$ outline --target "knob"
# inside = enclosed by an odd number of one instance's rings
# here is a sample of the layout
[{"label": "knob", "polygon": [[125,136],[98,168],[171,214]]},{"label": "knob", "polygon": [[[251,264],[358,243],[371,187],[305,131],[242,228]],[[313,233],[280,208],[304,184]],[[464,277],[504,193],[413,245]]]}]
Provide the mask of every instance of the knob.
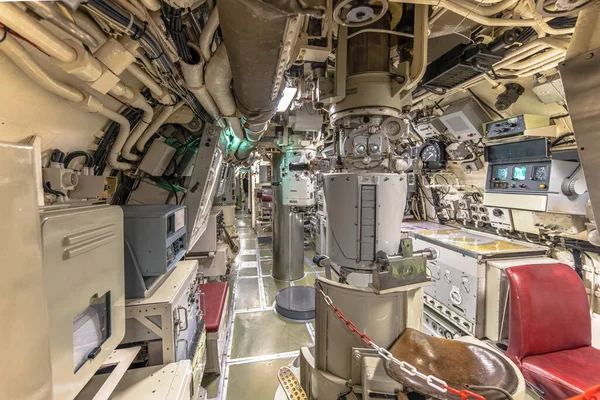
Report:
[{"label": "knob", "polygon": [[514,184],[511,184],[511,188],[516,188],[516,184],[512,183]]},{"label": "knob", "polygon": [[503,210],[499,209],[494,209],[493,212],[492,212],[495,217],[502,217],[504,214]]},{"label": "knob", "polygon": [[526,184],[520,184],[519,187],[522,188],[526,188],[527,187]]},{"label": "knob", "polygon": [[571,181],[568,186],[568,187],[570,194],[575,194],[580,195],[584,194],[587,190],[587,186],[585,181],[580,179],[576,179],[576,180]]}]

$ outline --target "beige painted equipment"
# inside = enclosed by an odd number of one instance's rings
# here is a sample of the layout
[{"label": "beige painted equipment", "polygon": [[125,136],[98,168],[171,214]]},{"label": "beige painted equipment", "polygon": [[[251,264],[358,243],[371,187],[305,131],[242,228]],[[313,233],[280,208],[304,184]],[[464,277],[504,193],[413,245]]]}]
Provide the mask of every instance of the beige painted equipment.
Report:
[{"label": "beige painted equipment", "polygon": [[51,210],[45,210],[40,213],[42,240],[44,281],[50,321],[50,340],[52,364],[53,399],[72,399],[96,372],[121,341],[125,331],[125,316],[123,236],[123,215],[120,207],[106,206],[68,207]]},{"label": "beige painted equipment", "polygon": [[147,348],[149,365],[157,365],[171,363],[187,359],[192,360],[194,388],[198,388],[204,372],[206,354],[204,326],[201,320],[205,312],[205,299],[198,289],[198,262],[188,260],[178,262],[172,269],[168,276],[151,296],[139,299],[126,300],[126,332],[122,344],[143,343]]},{"label": "beige painted equipment", "polygon": [[20,399],[50,400],[52,396],[52,374],[51,370],[48,315],[42,269],[42,257],[35,178],[35,152],[33,147],[0,142],[0,188],[3,194],[0,198],[0,215],[2,222],[3,239],[0,243],[0,250],[3,260],[3,276],[0,282],[0,289],[4,299],[0,304],[0,316],[6,328],[0,330],[0,340],[3,344],[3,356],[4,362],[0,364],[0,390],[4,399]]},{"label": "beige painted equipment", "polygon": [[[188,400],[192,399],[195,393],[192,389],[191,383],[192,379],[192,373],[191,362],[188,360],[177,362],[159,366],[154,366],[130,370],[126,372],[121,380],[114,390],[110,397],[111,400],[145,400],[149,399],[172,400]],[[102,374],[94,377],[76,398],[76,400],[92,400],[102,385],[108,378],[109,374]]]}]

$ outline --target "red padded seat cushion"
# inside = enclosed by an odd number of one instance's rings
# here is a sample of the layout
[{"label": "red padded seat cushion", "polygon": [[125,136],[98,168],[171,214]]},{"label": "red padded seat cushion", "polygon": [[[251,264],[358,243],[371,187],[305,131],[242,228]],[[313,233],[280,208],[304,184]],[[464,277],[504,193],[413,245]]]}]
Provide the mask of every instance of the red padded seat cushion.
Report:
[{"label": "red padded seat cushion", "polygon": [[206,314],[204,317],[206,329],[208,333],[212,333],[217,332],[221,321],[226,304],[225,303],[228,291],[228,282],[214,282],[201,285],[201,290],[206,294]]},{"label": "red padded seat cushion", "polygon": [[525,379],[546,392],[545,399],[564,399],[581,394],[587,389],[600,383],[600,350],[589,346],[580,348],[526,357],[522,361],[522,372]]},{"label": "red padded seat cushion", "polygon": [[272,197],[271,195],[263,194],[262,198],[262,202],[272,202]]}]

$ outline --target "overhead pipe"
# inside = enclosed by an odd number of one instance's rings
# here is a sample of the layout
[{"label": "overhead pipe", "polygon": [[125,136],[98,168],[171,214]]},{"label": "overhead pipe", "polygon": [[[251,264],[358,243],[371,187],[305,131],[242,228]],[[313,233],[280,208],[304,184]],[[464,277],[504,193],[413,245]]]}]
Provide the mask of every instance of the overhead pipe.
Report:
[{"label": "overhead pipe", "polygon": [[218,119],[220,114],[217,105],[205,85],[204,78],[204,63],[201,58],[199,50],[194,46],[190,46],[190,50],[193,59],[192,63],[180,62],[183,76],[190,91],[198,100],[202,106],[213,119]]},{"label": "overhead pipe", "polygon": [[135,100],[130,103],[131,106],[143,110],[143,115],[131,134],[128,137],[121,150],[121,156],[126,159],[132,161],[139,161],[141,157],[133,154],[131,152],[136,143],[150,125],[153,119],[153,109],[146,101],[142,95],[138,93]]},{"label": "overhead pipe", "polygon": [[204,62],[208,62],[212,58],[211,49],[211,44],[214,36],[219,26],[219,17],[218,8],[214,8],[211,13],[208,20],[206,25],[200,34],[199,45]]},{"label": "overhead pipe", "polygon": [[118,161],[118,156],[121,149],[128,137],[130,132],[130,125],[127,119],[117,113],[107,109],[100,100],[90,95],[72,87],[53,78],[45,71],[40,66],[18,41],[8,34],[0,44],[0,50],[6,54],[19,68],[35,82],[45,89],[57,95],[78,105],[86,112],[97,113],[106,117],[120,124],[119,133],[111,149],[108,159],[108,163],[112,168],[119,169],[130,169],[134,166],[128,163],[123,163]]},{"label": "overhead pipe", "polygon": [[4,2],[0,2],[0,22],[4,25],[17,32],[23,37],[34,43],[42,49],[48,55],[62,62],[66,63],[75,61],[77,58],[77,54],[75,50],[44,27],[35,19],[22,10],[14,3]]},{"label": "overhead pipe", "polygon": [[24,3],[28,7],[38,15],[64,31],[88,46],[93,48],[99,45],[96,38],[70,20],[66,18],[62,12],[55,3],[44,1],[29,1]]},{"label": "overhead pipe", "polygon": [[[541,17],[537,19],[526,18],[524,19],[516,19],[492,18],[483,14],[488,14],[493,15],[504,10],[505,4],[510,4],[510,2],[484,7],[477,7],[477,5],[472,3],[467,0],[390,0],[393,2],[423,5],[429,5],[442,7],[472,21],[485,26],[502,27],[532,27],[537,28],[548,34],[555,35],[562,35],[572,33],[575,28],[556,29],[549,26]],[[485,11],[480,12],[479,8]]]},{"label": "overhead pipe", "polygon": [[79,103],[83,101],[85,96],[82,92],[53,78],[44,70],[40,66],[18,41],[9,34],[7,34],[4,40],[0,44],[0,50],[4,52],[29,78],[47,90],[59,96],[75,103]]},{"label": "overhead pipe", "polygon": [[414,11],[415,15],[414,20],[414,47],[413,51],[414,55],[409,71],[410,81],[404,90],[410,90],[417,86],[425,74],[427,67],[428,43],[429,24],[428,9],[429,7],[425,5],[416,5]]},{"label": "overhead pipe", "polygon": [[[313,1],[309,7],[302,2],[284,2],[268,3],[258,0],[219,0],[217,5],[221,29],[226,47],[221,45],[209,63],[209,68],[221,49],[226,50],[231,71],[237,108],[245,118],[245,131],[247,139],[240,144],[236,152],[236,157],[241,160],[248,157],[257,144],[269,121],[274,114],[279,100],[280,86],[279,76],[286,64],[282,56],[284,50],[291,46],[293,38],[284,37],[290,21],[298,22],[301,15],[323,16],[326,9],[326,0]],[[217,103],[219,103],[209,87],[209,91]],[[210,81],[207,70],[207,87]]]},{"label": "overhead pipe", "polygon": [[230,88],[232,77],[232,72],[229,59],[226,48],[223,42],[218,48],[208,64],[206,71],[206,87],[220,111],[225,116],[233,116],[236,112],[236,103]]},{"label": "overhead pipe", "polygon": [[182,100],[173,106],[165,106],[160,113],[154,120],[137,141],[136,147],[139,152],[143,152],[147,143],[150,139],[166,121],[171,115],[185,104],[186,104],[185,100]]},{"label": "overhead pipe", "polygon": [[97,43],[97,46],[92,46],[92,52],[96,50],[104,44],[108,40],[107,36],[97,23],[81,11],[76,11],[78,12],[73,13],[73,18],[78,27],[79,27],[85,31],[90,35],[93,36]]}]

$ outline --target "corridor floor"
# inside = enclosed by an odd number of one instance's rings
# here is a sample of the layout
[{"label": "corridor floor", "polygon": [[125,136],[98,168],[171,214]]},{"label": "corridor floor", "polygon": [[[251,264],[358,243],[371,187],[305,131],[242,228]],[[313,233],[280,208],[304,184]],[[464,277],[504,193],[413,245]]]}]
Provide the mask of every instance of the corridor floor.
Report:
[{"label": "corridor floor", "polygon": [[[204,378],[202,386],[208,391],[208,399],[252,400],[269,400],[273,399],[278,386],[277,372],[280,367],[290,364],[299,353],[301,346],[310,346],[314,344],[314,327],[312,322],[296,323],[282,319],[275,313],[273,305],[277,292],[290,284],[274,280],[271,275],[273,262],[271,245],[259,245],[257,236],[251,226],[250,216],[240,215],[235,223],[240,239],[240,251],[228,279],[231,291],[229,333],[226,345],[226,354],[223,361],[223,375],[207,374]],[[315,251],[305,249],[304,278],[291,283],[291,285],[313,285],[318,275],[324,276],[324,271],[317,271],[312,261]]]}]

